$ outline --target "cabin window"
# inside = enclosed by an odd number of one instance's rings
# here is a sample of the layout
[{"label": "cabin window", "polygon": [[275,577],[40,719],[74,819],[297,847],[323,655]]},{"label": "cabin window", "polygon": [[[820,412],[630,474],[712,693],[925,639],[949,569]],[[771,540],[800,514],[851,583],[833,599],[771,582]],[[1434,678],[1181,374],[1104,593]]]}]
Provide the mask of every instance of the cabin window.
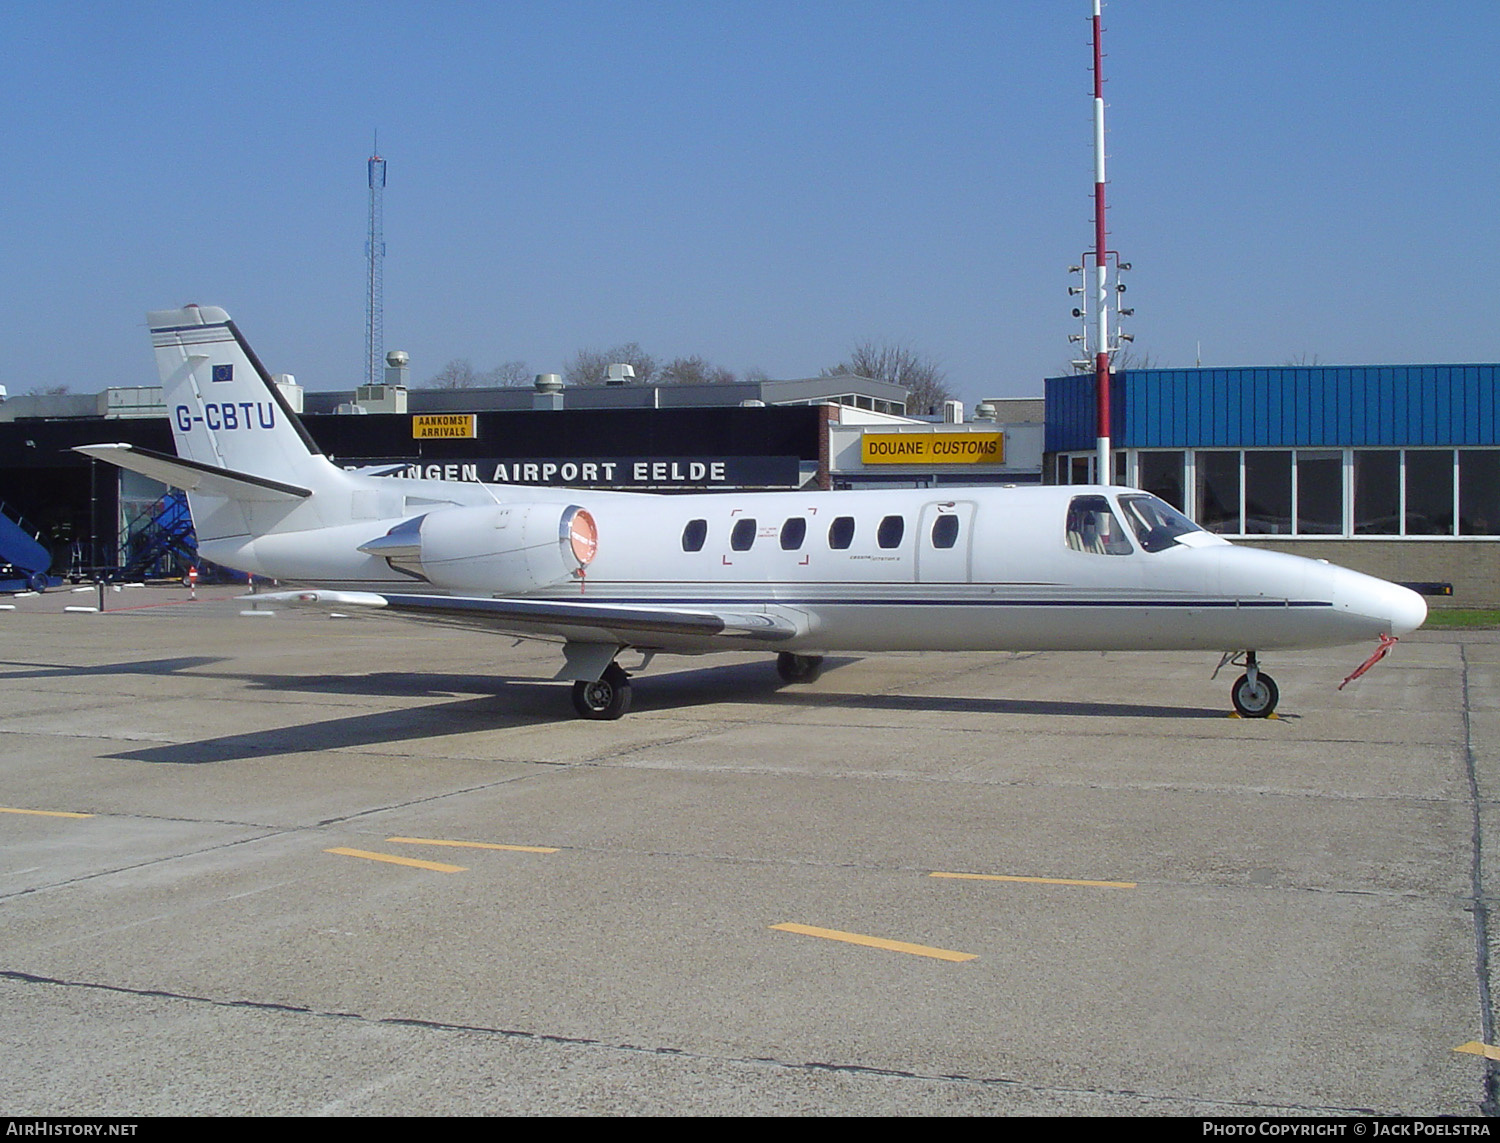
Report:
[{"label": "cabin window", "polygon": [[791,551],[800,550],[806,535],[807,525],[805,517],[793,517],[786,520],[781,530],[780,537],[780,545],[782,549]]},{"label": "cabin window", "polygon": [[701,551],[705,543],[707,532],[707,522],[703,519],[694,519],[687,522],[682,535],[682,547],[684,551],[689,552]]},{"label": "cabin window", "polygon": [[830,527],[828,539],[830,548],[837,550],[847,549],[851,546],[855,533],[855,521],[853,517],[847,516],[842,516],[834,519]]},{"label": "cabin window", "polygon": [[1202,530],[1176,510],[1157,498],[1147,495],[1121,495],[1120,500],[1121,508],[1134,531],[1141,548],[1148,553],[1161,551],[1176,544],[1177,536]]},{"label": "cabin window", "polygon": [[756,534],[757,526],[756,520],[752,518],[741,518],[734,526],[731,533],[731,548],[736,551],[746,551],[751,548]]},{"label": "cabin window", "polygon": [[1067,546],[1076,551],[1097,554],[1131,554],[1133,550],[1105,497],[1096,494],[1074,497],[1069,506],[1066,527]]},{"label": "cabin window", "polygon": [[931,537],[932,546],[937,549],[950,549],[955,546],[960,530],[960,521],[957,515],[940,515],[935,520],[932,528]]},{"label": "cabin window", "polygon": [[882,519],[877,532],[877,542],[880,547],[886,549],[895,548],[899,546],[904,536],[904,517],[897,515],[891,515]]}]

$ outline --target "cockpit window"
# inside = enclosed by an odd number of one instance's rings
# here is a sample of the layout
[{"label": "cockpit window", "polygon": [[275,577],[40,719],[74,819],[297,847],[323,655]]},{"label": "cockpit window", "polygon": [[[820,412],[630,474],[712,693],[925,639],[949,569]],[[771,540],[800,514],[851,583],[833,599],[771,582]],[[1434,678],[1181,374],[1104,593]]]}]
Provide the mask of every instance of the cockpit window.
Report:
[{"label": "cockpit window", "polygon": [[1177,537],[1187,533],[1201,531],[1199,527],[1165,502],[1152,495],[1121,495],[1119,499],[1122,511],[1135,533],[1141,548],[1148,553],[1158,552],[1177,544]]},{"label": "cockpit window", "polygon": [[1067,545],[1073,550],[1095,554],[1131,554],[1133,550],[1118,520],[1105,497],[1100,495],[1075,496],[1070,504],[1067,517]]}]

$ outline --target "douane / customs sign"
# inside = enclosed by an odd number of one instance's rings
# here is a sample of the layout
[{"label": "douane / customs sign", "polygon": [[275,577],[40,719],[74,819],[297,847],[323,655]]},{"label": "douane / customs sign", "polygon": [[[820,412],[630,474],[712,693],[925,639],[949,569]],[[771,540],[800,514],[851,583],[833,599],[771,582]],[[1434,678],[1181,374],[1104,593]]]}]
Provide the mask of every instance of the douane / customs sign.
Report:
[{"label": "douane / customs sign", "polygon": [[1004,432],[954,433],[925,433],[865,433],[861,440],[861,461],[868,465],[983,465],[1004,463]]}]

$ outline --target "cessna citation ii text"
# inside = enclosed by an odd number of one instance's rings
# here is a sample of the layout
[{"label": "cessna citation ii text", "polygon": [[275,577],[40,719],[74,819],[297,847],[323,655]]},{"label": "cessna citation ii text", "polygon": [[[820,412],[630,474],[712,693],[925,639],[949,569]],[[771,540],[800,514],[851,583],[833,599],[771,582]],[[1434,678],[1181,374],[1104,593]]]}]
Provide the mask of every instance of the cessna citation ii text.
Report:
[{"label": "cessna citation ii text", "polygon": [[1245,672],[1232,686],[1232,702],[1246,716],[1268,716],[1278,701],[1276,684],[1258,667],[1258,651],[1346,644],[1403,635],[1425,621],[1426,603],[1406,588],[1326,563],[1237,546],[1202,530],[1161,500],[1136,490],[1099,486],[657,495],[415,479],[345,471],[323,456],[223,309],[192,306],[148,315],[178,456],[108,443],[78,450],[187,490],[201,554],[215,563],[308,587],[257,599],[349,611],[367,609],[560,643],[575,708],[583,718],[616,719],[630,706],[630,682],[615,658],[628,648],[644,654],[752,650],[775,652],[780,674],[788,683],[816,679],[824,653],[926,650],[1203,650],[1244,653]]}]

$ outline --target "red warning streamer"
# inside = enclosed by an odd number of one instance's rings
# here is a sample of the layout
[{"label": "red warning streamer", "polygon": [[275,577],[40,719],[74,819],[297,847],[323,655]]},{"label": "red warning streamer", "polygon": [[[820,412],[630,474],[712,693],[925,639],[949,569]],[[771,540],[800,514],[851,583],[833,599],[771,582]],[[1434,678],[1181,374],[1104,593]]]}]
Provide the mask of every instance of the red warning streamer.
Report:
[{"label": "red warning streamer", "polygon": [[1379,645],[1366,661],[1357,668],[1340,683],[1338,689],[1342,690],[1348,683],[1360,677],[1385,657],[1391,648],[1398,642],[1398,638],[1382,633]]}]

